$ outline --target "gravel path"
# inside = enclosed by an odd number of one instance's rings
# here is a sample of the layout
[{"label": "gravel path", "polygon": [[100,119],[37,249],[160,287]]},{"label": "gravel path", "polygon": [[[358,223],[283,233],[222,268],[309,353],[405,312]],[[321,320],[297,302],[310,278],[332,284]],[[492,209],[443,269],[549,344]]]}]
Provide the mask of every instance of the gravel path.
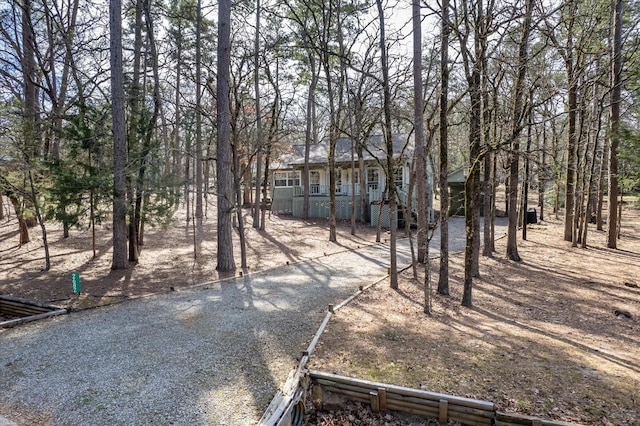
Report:
[{"label": "gravel path", "polygon": [[[386,275],[388,246],[381,244],[300,263],[232,280],[125,302],[116,305],[71,314],[0,331],[0,413],[19,425],[36,424],[67,425],[245,425],[254,424],[309,342],[323,318],[328,303],[338,303],[353,293],[360,286]],[[408,264],[410,259],[406,239],[399,243],[399,265]],[[0,415],[0,425],[12,423]]]}]

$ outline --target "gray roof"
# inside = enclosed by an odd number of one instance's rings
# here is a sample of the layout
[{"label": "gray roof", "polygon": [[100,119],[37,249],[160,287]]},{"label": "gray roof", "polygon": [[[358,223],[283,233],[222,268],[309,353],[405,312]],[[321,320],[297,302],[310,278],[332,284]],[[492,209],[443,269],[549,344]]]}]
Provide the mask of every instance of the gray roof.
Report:
[{"label": "gray roof", "polygon": [[[375,135],[367,138],[367,149],[363,151],[363,156],[365,160],[386,159],[386,145],[382,135]],[[410,158],[413,154],[413,138],[408,139],[407,135],[393,135],[393,158]],[[309,164],[324,164],[328,163],[329,143],[328,139],[321,142],[310,146],[309,159]],[[351,161],[352,140],[347,137],[339,137],[336,142],[335,159],[336,163],[346,163]],[[287,163],[292,166],[304,164],[304,157],[305,145],[294,145],[292,153],[285,160],[284,157],[282,163]]]}]

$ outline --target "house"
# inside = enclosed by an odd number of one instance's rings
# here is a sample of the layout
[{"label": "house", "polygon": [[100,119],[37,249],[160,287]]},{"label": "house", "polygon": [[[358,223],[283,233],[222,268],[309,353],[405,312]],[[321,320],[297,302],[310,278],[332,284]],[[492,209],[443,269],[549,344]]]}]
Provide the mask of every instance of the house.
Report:
[{"label": "house", "polygon": [[[363,153],[365,169],[361,174],[358,167],[358,156],[354,152],[355,170],[352,177],[352,150],[355,150],[351,139],[344,137],[337,139],[335,155],[336,185],[336,219],[351,219],[352,201],[356,200],[356,218],[361,221],[361,213],[358,207],[360,196],[360,178],[365,179],[366,194],[365,199],[365,220],[377,227],[378,216],[383,227],[389,227],[389,206],[383,200],[386,181],[385,175],[386,145],[382,136],[378,135],[370,137],[367,141],[367,148]],[[291,213],[295,217],[303,217],[304,187],[302,176],[305,162],[304,145],[294,145],[291,151],[280,159],[279,167],[272,172],[272,211]],[[310,147],[309,158],[309,217],[320,218],[328,218],[330,213],[329,198],[329,171],[328,158],[329,144],[326,140]],[[397,165],[394,172],[394,178],[397,190],[398,212],[396,223],[401,225],[403,217],[402,206],[407,206],[409,185],[414,148],[413,140],[404,135],[394,135],[393,140],[393,158]],[[427,182],[428,192],[426,196],[430,222],[433,222],[432,196],[433,192],[433,171],[427,161]],[[415,188],[413,192],[412,210],[414,215],[417,210],[416,193]]]}]

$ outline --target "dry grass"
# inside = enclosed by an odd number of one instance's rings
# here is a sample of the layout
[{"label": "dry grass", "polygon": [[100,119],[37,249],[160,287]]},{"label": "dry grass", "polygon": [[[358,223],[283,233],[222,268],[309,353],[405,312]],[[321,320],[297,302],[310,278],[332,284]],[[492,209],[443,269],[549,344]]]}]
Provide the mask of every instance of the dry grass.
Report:
[{"label": "dry grass", "polygon": [[[63,240],[61,227],[56,224],[47,224],[51,258],[51,269],[48,273],[41,270],[44,265],[44,252],[39,228],[30,229],[32,242],[19,247],[16,218],[0,223],[0,294],[9,294],[42,302],[51,302],[64,307],[85,308],[112,303],[120,300],[216,280],[230,276],[216,272],[216,256],[217,244],[215,219],[205,220],[198,239],[194,256],[193,226],[186,226],[183,211],[176,211],[176,222],[169,228],[147,226],[139,261],[123,271],[111,271],[112,249],[110,223],[97,227],[97,256],[93,258],[91,229],[73,229],[70,237]],[[261,271],[291,263],[363,246],[375,242],[375,230],[365,225],[358,225],[356,237],[350,234],[350,223],[340,222],[337,231],[339,244],[328,242],[329,229],[327,220],[295,220],[290,216],[274,215],[267,216],[265,231],[251,228],[251,217],[246,216],[247,266],[245,273]],[[81,274],[82,293],[77,295],[72,294],[71,275],[75,270]],[[238,239],[234,236],[234,251],[237,267],[240,272],[240,249]],[[215,215],[215,210],[211,207],[210,215]]]},{"label": "dry grass", "polygon": [[[451,259],[450,277],[451,297],[435,296],[433,316],[423,314],[424,286],[412,280],[410,271],[403,273],[398,292],[381,283],[335,315],[323,337],[310,367],[339,374],[492,401],[502,410],[585,424],[640,425],[640,290],[624,284],[640,284],[640,213],[634,209],[625,212],[625,222],[619,250],[603,249],[605,234],[593,230],[590,234],[591,247],[587,249],[572,248],[560,238],[562,227],[560,221],[554,220],[529,228],[528,241],[519,241],[519,250],[524,262],[517,263],[504,260],[505,240],[498,241],[496,258],[481,258],[481,278],[474,281],[474,309],[460,307],[463,277],[463,257],[455,254]],[[614,310],[627,310],[633,319],[616,318]],[[438,261],[433,261],[433,286],[437,285]]]}]

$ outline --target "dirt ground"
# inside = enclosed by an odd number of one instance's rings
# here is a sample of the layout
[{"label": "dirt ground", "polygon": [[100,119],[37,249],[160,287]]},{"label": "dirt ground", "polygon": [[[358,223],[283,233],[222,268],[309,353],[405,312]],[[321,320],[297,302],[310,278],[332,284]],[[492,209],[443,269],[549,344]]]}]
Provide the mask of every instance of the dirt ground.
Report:
[{"label": "dirt ground", "polygon": [[[640,425],[640,287],[640,210],[625,208],[619,250],[605,249],[605,234],[590,228],[588,249],[574,248],[562,240],[562,221],[548,216],[546,221],[530,227],[527,241],[518,240],[521,263],[504,260],[505,238],[497,241],[495,258],[481,258],[481,278],[474,280],[474,309],[460,307],[464,259],[458,254],[450,256],[450,297],[434,295],[432,317],[423,313],[424,295],[422,274],[416,283],[408,270],[401,275],[399,291],[381,283],[335,315],[323,337],[309,367],[334,373],[496,402],[500,410],[593,425]],[[48,234],[51,256],[51,270],[43,273],[44,255],[39,228],[31,229],[32,242],[19,248],[15,217],[0,223],[0,293],[72,308],[90,307],[223,278],[215,270],[215,221],[206,219],[195,259],[192,229],[177,212],[178,221],[171,228],[147,228],[139,262],[124,271],[111,271],[111,232],[107,222],[97,229],[97,256],[93,258],[91,229],[74,229],[69,239],[63,239],[61,229],[49,225]],[[374,243],[376,231],[364,225],[351,237],[349,223],[339,223],[338,244],[329,244],[327,221],[301,221],[274,215],[267,219],[266,232],[247,227],[249,273]],[[80,272],[82,291],[79,296],[72,293],[71,272]],[[432,283],[435,290],[438,280],[438,260],[432,261]],[[235,247],[236,259],[239,267],[239,247]],[[615,313],[628,312],[631,319]]]},{"label": "dirt ground", "polygon": [[[575,248],[562,240],[563,222],[554,218],[529,228],[527,241],[518,240],[519,253],[524,260],[519,263],[505,260],[506,238],[496,242],[497,253],[494,258],[481,258],[481,278],[474,280],[472,310],[460,306],[464,274],[463,256],[459,254],[450,257],[450,297],[434,295],[432,317],[424,314],[424,273],[416,283],[410,270],[403,273],[398,291],[380,284],[335,314],[322,338],[309,367],[337,374],[495,402],[499,410],[589,425],[640,425],[640,270],[640,210],[624,209],[622,236],[617,250],[605,249],[606,234],[590,228],[588,249]],[[437,288],[439,260],[431,263],[433,288]]]},{"label": "dirt ground", "polygon": [[[96,228],[96,258],[93,257],[92,230],[87,228],[73,229],[69,238],[63,240],[61,227],[53,224],[47,226],[47,237],[50,248],[51,270],[43,273],[45,259],[40,227],[30,229],[31,242],[20,247],[15,216],[0,223],[0,293],[70,308],[84,308],[113,303],[126,298],[131,298],[221,279],[229,276],[216,272],[216,225],[214,219],[205,219],[197,247],[197,256],[194,256],[193,222],[187,227],[183,211],[177,211],[175,224],[170,227],[146,228],[138,264],[131,263],[125,271],[111,271],[112,245],[110,222]],[[336,244],[328,242],[329,230],[328,221],[322,220],[300,221],[290,216],[266,215],[265,231],[253,229],[251,217],[246,216],[247,272],[260,271],[283,265],[355,248],[375,242],[375,230],[367,226],[357,225],[356,236],[351,235],[350,223],[339,222]],[[72,272],[80,272],[81,294],[73,294],[71,276]],[[241,270],[239,242],[234,236],[234,252],[238,275]],[[210,210],[210,217],[215,217],[215,210]]]}]

